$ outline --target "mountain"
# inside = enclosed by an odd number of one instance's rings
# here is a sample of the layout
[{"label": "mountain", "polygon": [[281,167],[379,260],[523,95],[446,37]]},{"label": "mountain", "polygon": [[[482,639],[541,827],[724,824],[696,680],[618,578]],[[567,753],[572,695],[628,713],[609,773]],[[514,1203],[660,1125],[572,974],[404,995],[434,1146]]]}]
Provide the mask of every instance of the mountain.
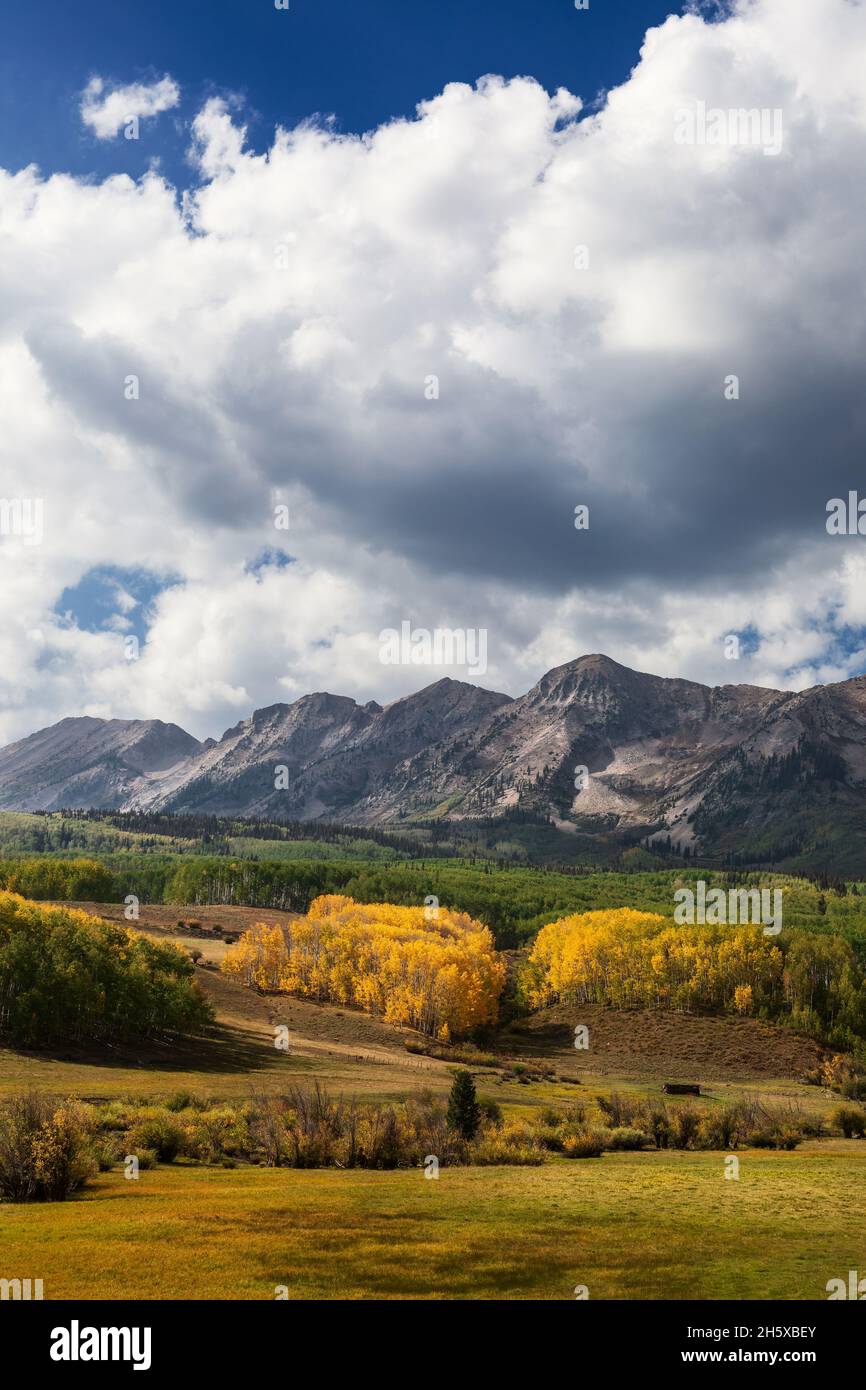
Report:
[{"label": "mountain", "polygon": [[63,807],[123,809],[142,797],[151,781],[158,784],[177,766],[187,766],[203,746],[178,726],[157,720],[105,720],[91,717],[65,718],[64,720],[0,750],[0,806],[6,809],[48,810]]},{"label": "mountain", "polygon": [[761,861],[819,857],[854,868],[866,862],[860,843],[866,805],[866,677],[795,693],[744,685],[711,686],[636,672],[598,653],[558,666],[518,699],[447,678],[385,707],[320,692],[257,711],[216,739],[200,743],[173,724],[72,717],[0,751],[0,808],[21,810],[69,807],[160,810],[381,825],[418,818],[465,820],[505,816],[518,809],[566,831],[650,839],[704,855],[736,854]]}]

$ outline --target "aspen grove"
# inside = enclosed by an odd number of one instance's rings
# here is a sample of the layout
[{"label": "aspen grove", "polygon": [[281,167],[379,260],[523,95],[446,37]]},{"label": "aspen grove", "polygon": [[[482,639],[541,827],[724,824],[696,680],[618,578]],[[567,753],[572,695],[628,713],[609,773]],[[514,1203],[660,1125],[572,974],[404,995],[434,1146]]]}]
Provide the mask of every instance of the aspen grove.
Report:
[{"label": "aspen grove", "polygon": [[389,904],[361,904],[339,894],[316,897],[305,917],[275,927],[256,923],[227,954],[222,969],[256,988],[355,1006],[397,1025],[407,1026],[444,1041],[463,1036],[480,1026],[495,1023],[506,973],[505,961],[497,954],[490,930],[467,915],[445,908],[402,907]]}]

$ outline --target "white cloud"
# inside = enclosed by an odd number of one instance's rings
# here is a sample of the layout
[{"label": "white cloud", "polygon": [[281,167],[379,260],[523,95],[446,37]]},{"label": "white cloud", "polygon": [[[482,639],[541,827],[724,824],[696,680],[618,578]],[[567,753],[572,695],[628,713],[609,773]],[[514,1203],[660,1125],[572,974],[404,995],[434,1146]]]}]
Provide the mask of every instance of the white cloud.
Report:
[{"label": "white cloud", "polygon": [[[98,183],[0,172],[0,421],[4,442],[2,495],[45,498],[46,540],[37,548],[0,536],[0,739],[84,710],[175,719],[200,735],[218,732],[253,707],[321,688],[385,701],[442,674],[380,665],[377,633],[400,622],[488,629],[489,686],[520,693],[551,665],[598,649],[639,668],[706,681],[805,685],[859,668],[866,614],[860,541],[826,536],[823,504],[861,481],[866,193],[857,173],[866,158],[866,8],[840,0],[755,0],[719,24],[675,16],[648,34],[638,67],[598,113],[584,118],[577,98],[524,79],[451,85],[405,120],[356,138],[310,124],[277,133],[269,150],[256,154],[228,104],[212,99],[194,120],[195,184],[183,198],[156,175]],[[121,581],[114,624],[96,634],[65,623],[52,612],[61,592],[98,565],[180,578],[156,599],[140,661],[123,659],[130,610]],[[698,101],[724,108],[782,109],[783,151],[766,159],[759,148],[678,145],[673,138],[676,108]],[[125,92],[91,91],[94,133],[115,135],[131,109]],[[157,83],[135,108],[143,116],[177,100]],[[280,546],[293,563],[250,573],[251,561]],[[725,634],[752,633],[740,662],[724,660]],[[274,530],[275,501],[291,504],[291,532]],[[574,531],[573,507],[590,505],[590,531]],[[722,398],[727,373],[741,377],[740,401]],[[589,269],[575,269],[575,245],[589,247]],[[139,399],[124,398],[128,375],[139,377]],[[424,398],[428,376],[439,377],[439,400]]]},{"label": "white cloud", "polygon": [[98,139],[105,140],[116,137],[121,129],[132,121],[157,115],[178,105],[180,98],[180,88],[172,78],[167,76],[153,83],[134,83],[123,86],[110,86],[101,76],[94,76],[83,91],[80,106],[81,119],[93,132]]}]

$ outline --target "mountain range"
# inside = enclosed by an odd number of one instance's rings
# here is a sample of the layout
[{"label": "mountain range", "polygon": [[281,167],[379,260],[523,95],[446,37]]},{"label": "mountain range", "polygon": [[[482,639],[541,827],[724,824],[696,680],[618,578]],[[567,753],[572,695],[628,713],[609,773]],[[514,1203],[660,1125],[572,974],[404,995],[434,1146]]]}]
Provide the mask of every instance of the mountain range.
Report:
[{"label": "mountain range", "polygon": [[556,667],[519,699],[447,678],[385,706],[321,692],[256,711],[216,739],[200,742],[176,725],[158,721],[70,717],[0,750],[0,807],[7,810],[132,809],[378,825],[432,818],[455,821],[527,813],[565,831],[621,833],[701,854],[737,853],[760,860],[818,860],[852,869],[866,862],[860,843],[866,823],[866,676],[795,693],[737,684],[713,687],[636,672],[596,653]]}]

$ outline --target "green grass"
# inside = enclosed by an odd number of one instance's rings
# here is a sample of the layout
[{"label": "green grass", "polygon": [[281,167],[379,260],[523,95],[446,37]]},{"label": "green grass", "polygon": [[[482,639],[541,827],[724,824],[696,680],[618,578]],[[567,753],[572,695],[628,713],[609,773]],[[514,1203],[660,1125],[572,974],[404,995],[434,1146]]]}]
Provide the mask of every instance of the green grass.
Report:
[{"label": "green grass", "polygon": [[793,1153],[741,1152],[739,1182],[724,1180],[724,1155],[716,1153],[609,1154],[598,1160],[552,1162],[542,1168],[443,1169],[438,1181],[427,1181],[420,1170],[398,1172],[159,1168],[128,1182],[119,1170],[98,1176],[92,1187],[68,1204],[3,1208],[2,1274],[44,1278],[45,1298],[273,1299],[276,1286],[285,1285],[294,1299],[573,1299],[575,1285],[585,1284],[592,1299],[824,1299],[827,1280],[863,1266],[866,1223],[866,1145],[831,1140]]}]

